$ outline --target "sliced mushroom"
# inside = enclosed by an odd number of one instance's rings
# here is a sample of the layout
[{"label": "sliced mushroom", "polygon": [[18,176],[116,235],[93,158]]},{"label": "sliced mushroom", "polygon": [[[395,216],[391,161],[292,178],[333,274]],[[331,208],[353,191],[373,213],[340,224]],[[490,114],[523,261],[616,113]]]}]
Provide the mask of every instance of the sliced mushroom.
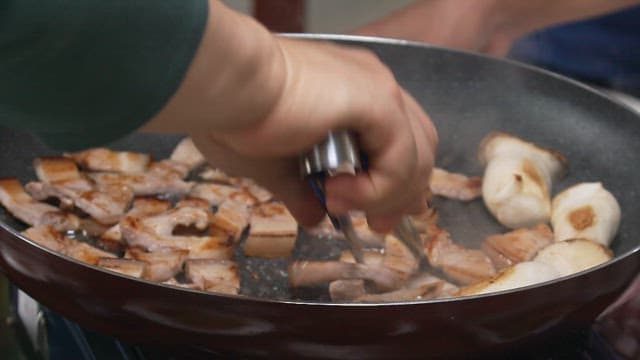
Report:
[{"label": "sliced mushroom", "polygon": [[511,228],[529,227],[549,220],[551,212],[551,205],[550,194],[552,183],[558,179],[566,172],[566,159],[560,154],[552,150],[543,148],[508,134],[498,132],[491,134],[485,138],[480,146],[480,158],[486,165],[482,187],[483,200],[489,210],[501,224]]},{"label": "sliced mushroom", "polygon": [[506,269],[493,278],[461,289],[459,295],[473,295],[484,294],[499,291],[513,289],[551,280],[562,276],[553,266],[546,263],[535,261],[529,261],[520,263]]},{"label": "sliced mushroom", "polygon": [[555,235],[555,240],[560,241],[575,238],[584,238],[605,245],[609,245],[617,233],[620,222],[621,212],[619,204],[613,195],[603,187],[601,183],[582,183],[574,186],[557,195],[553,200],[551,220]]},{"label": "sliced mushroom", "polygon": [[558,273],[562,276],[570,275],[600,264],[610,260],[613,256],[612,252],[604,246],[598,243],[584,239],[570,239],[565,241],[553,243],[541,250],[534,259],[534,261],[547,264],[555,268]]}]

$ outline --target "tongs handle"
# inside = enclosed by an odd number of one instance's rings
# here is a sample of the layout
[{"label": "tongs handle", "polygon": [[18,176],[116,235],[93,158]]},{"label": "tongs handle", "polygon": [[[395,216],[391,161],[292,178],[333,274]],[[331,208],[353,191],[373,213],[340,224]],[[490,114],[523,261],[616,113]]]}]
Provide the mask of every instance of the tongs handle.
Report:
[{"label": "tongs handle", "polygon": [[307,153],[301,156],[301,175],[309,180],[314,191],[320,200],[335,228],[343,232],[348,242],[355,260],[359,263],[363,263],[363,244],[354,229],[349,216],[333,216],[327,211],[325,199],[325,189],[324,185],[326,178],[340,174],[347,174],[354,175],[364,169],[358,147],[353,134],[345,130],[329,132],[326,141],[316,145]]},{"label": "tongs handle", "polygon": [[[355,137],[352,133],[346,130],[329,131],[326,141],[316,145],[307,153],[301,157],[301,170],[302,176],[309,179],[312,187],[325,209],[335,228],[343,232],[348,242],[354,257],[358,263],[363,263],[363,244],[353,228],[350,218],[346,216],[333,217],[326,209],[324,182],[327,176],[334,176],[340,174],[349,174],[354,175],[359,172],[365,170],[364,157],[359,148]],[[405,216],[394,230],[396,236],[408,246],[418,259],[423,259],[422,242],[409,217]]]}]

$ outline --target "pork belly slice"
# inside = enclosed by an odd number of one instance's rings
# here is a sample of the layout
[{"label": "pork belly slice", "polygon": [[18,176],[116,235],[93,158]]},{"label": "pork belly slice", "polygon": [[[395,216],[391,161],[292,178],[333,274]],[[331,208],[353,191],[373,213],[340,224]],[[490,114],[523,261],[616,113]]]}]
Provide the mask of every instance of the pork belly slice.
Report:
[{"label": "pork belly slice", "polygon": [[189,196],[199,198],[208,201],[210,205],[217,206],[221,205],[225,201],[234,193],[238,193],[240,189],[233,186],[218,184],[200,183],[195,185],[191,191],[190,190]]},{"label": "pork belly slice", "polygon": [[89,173],[88,176],[96,182],[100,186],[118,185],[130,187],[136,196],[169,195],[183,195],[189,193],[194,184],[185,181],[177,176],[169,174],[161,174],[149,172],[145,173],[128,174],[120,173]]},{"label": "pork belly slice", "polygon": [[113,254],[97,248],[86,243],[78,241],[70,240],[69,245],[65,248],[64,253],[66,255],[91,265],[97,265],[99,260],[102,258],[118,258]]},{"label": "pork belly slice", "polygon": [[115,226],[118,224],[112,226],[108,225],[103,224],[94,219],[90,217],[86,217],[84,218],[80,218],[80,222],[79,229],[87,235],[93,237],[101,237],[105,233],[113,226]]},{"label": "pork belly slice", "polygon": [[71,159],[63,157],[41,157],[34,160],[33,165],[38,179],[44,183],[60,185],[78,191],[89,191],[93,189],[93,185],[90,180],[80,173],[76,163]]},{"label": "pork belly slice", "polygon": [[362,279],[372,281],[379,290],[389,290],[394,289],[401,285],[403,281],[403,276],[396,271],[382,266],[375,266],[364,264],[352,263],[337,261],[314,261],[303,260],[291,262],[288,270],[290,286],[295,287],[321,285],[335,280],[344,279]]},{"label": "pork belly slice", "polygon": [[268,190],[256,183],[253,179],[249,178],[241,177],[236,178],[228,178],[231,184],[244,190],[248,194],[255,200],[256,204],[269,202],[273,199],[273,195]]},{"label": "pork belly slice", "polygon": [[417,271],[419,265],[418,261],[409,248],[401,241],[393,235],[386,235],[385,240],[384,257],[382,262],[382,266],[393,270],[399,273],[403,281],[408,279],[413,274]]},{"label": "pork belly slice", "polygon": [[60,199],[61,204],[66,204],[71,203],[77,208],[82,210],[99,222],[106,225],[114,224],[118,222],[128,207],[133,197],[133,193],[129,187],[120,185],[105,185],[96,190],[88,191],[80,191],[69,188],[63,185],[49,184],[37,182],[29,182],[26,187],[27,191],[37,200],[44,200],[53,197]]},{"label": "pork belly slice", "polygon": [[69,245],[70,241],[52,226],[50,225],[38,225],[40,226],[31,227],[22,232],[24,236],[43,246],[55,251],[61,252]]},{"label": "pork belly slice", "polygon": [[353,280],[337,280],[330,283],[329,288],[330,297],[334,301],[357,302],[388,302],[407,301],[424,300],[450,297],[455,295],[460,290],[456,286],[444,280],[427,273],[422,273],[414,275],[401,289],[380,293],[368,293],[364,281],[359,279]]},{"label": "pork belly slice", "polygon": [[219,260],[230,259],[233,254],[233,247],[234,241],[232,237],[227,234],[215,234],[217,235],[203,236],[175,236],[170,238],[169,240],[172,246],[176,248],[188,250],[188,259],[212,259]]},{"label": "pork belly slice", "polygon": [[175,208],[198,208],[203,209],[209,212],[211,212],[211,207],[209,203],[205,200],[200,198],[192,197],[185,197],[176,203]]},{"label": "pork belly slice", "polygon": [[127,214],[128,215],[140,217],[145,217],[159,214],[169,209],[171,205],[169,201],[155,198],[153,197],[138,197],[133,200],[132,205]]},{"label": "pork belly slice", "polygon": [[183,179],[188,175],[191,169],[188,165],[183,163],[168,159],[155,162],[152,162],[149,166],[148,171],[149,173],[161,176],[170,176],[177,177]]},{"label": "pork belly slice", "polygon": [[187,137],[179,142],[173,151],[170,157],[170,160],[184,164],[191,170],[205,162],[205,158],[196,147],[191,138]]},{"label": "pork belly slice", "polygon": [[447,298],[456,296],[459,291],[459,287],[439,277],[433,275],[429,273],[423,272],[415,275],[406,282],[405,287],[410,288],[415,288],[433,284],[437,284],[437,287],[433,288],[427,295],[426,293],[422,295],[422,299],[432,299]]},{"label": "pork belly slice", "polygon": [[255,208],[251,216],[251,226],[249,232],[249,236],[245,242],[243,250],[246,256],[257,256],[269,258],[289,256],[293,251],[298,233],[298,224],[291,214],[283,204],[274,202],[263,204]]},{"label": "pork belly slice", "polygon": [[138,173],[144,172],[150,162],[151,158],[148,154],[124,151],[115,151],[105,148],[96,148],[73,153],[64,154],[68,157],[74,160],[84,168],[91,171],[109,172]]},{"label": "pork belly slice", "polygon": [[[350,218],[355,231],[365,247],[372,248],[380,248],[384,246],[384,242],[385,234],[377,233],[371,230],[368,225],[365,214],[363,212],[355,211],[350,212]],[[311,229],[304,229],[307,233],[313,236],[345,240],[344,234],[341,232],[335,229],[328,217]]]},{"label": "pork belly slice", "polygon": [[105,269],[113,271],[122,274],[138,278],[141,278],[147,266],[145,262],[130,259],[110,258],[99,258],[97,265]]},{"label": "pork belly slice", "polygon": [[377,293],[367,293],[365,285],[363,280],[337,280],[330,283],[329,288],[330,296],[333,301],[366,302],[389,302],[406,301],[421,300],[423,295],[436,288],[438,284],[425,285],[414,288],[403,288],[387,292]]},{"label": "pork belly slice", "polygon": [[232,184],[232,178],[220,169],[208,167],[198,174],[198,175],[202,180],[215,182],[227,184]]},{"label": "pork belly slice", "polygon": [[432,267],[440,269],[448,277],[458,283],[464,285],[476,283],[486,279],[490,278],[496,274],[496,270],[491,260],[485,253],[480,250],[470,249],[463,246],[452,241],[449,233],[441,228],[436,234],[432,234],[424,239],[425,253],[429,262]]},{"label": "pork belly slice", "polygon": [[209,210],[195,207],[179,207],[167,211],[157,215],[143,218],[135,216],[127,216],[122,219],[119,224],[123,237],[128,245],[140,247],[149,251],[153,251],[157,249],[169,247],[175,247],[176,242],[179,242],[173,234],[174,228],[179,225],[187,227],[192,226],[199,230],[205,230],[209,225],[211,218]]},{"label": "pork belly slice", "polygon": [[367,294],[365,285],[364,280],[360,279],[342,279],[332,281],[329,285],[329,292],[331,300],[337,302],[350,302],[355,300]]},{"label": "pork belly slice", "polygon": [[[381,249],[364,248],[363,251],[363,260],[365,264],[375,266],[382,266],[383,262],[385,256]],[[339,260],[345,262],[356,263],[356,261],[352,254],[350,250],[345,250],[341,252]]]},{"label": "pork belly slice", "polygon": [[182,288],[191,289],[195,290],[199,289],[198,286],[192,283],[186,283],[177,281],[174,277],[161,283],[168,285],[174,286]]},{"label": "pork belly slice", "polygon": [[[134,199],[132,203],[132,206],[126,214],[128,216],[140,217],[141,218],[156,215],[168,210],[170,206],[169,201],[155,198],[150,198],[143,197]],[[107,230],[101,234],[101,241],[109,247],[117,249],[124,246],[121,229],[119,224],[115,224]]]},{"label": "pork belly slice", "polygon": [[483,251],[489,256],[497,268],[500,269],[522,262],[531,260],[538,252],[541,249],[553,242],[553,234],[550,228],[545,224],[540,224],[532,228],[527,228],[519,229],[503,234],[494,235],[487,237],[482,246]]},{"label": "pork belly slice", "polygon": [[[365,266],[380,267],[393,271],[397,274],[394,287],[397,288],[407,281],[410,276],[415,273],[418,267],[418,263],[411,251],[402,242],[392,235],[387,235],[385,239],[385,246],[384,253],[370,249],[364,252],[364,262]],[[397,301],[415,299],[427,292],[427,287],[422,285],[411,288],[402,289],[395,291],[382,294],[374,294],[360,293],[365,290],[363,281],[361,286],[358,280],[354,281],[347,280],[343,283],[339,280],[331,282],[329,290],[332,299],[360,301]],[[348,263],[355,263],[352,254],[348,251],[344,251],[341,255],[340,259]]]},{"label": "pork belly slice", "polygon": [[365,294],[355,299],[356,302],[391,302],[410,301],[425,300],[433,298],[431,294],[436,292],[441,285],[438,283],[433,283],[429,284],[426,284],[415,287],[404,287],[393,291],[381,293],[373,293]]},{"label": "pork belly slice", "polygon": [[429,184],[432,194],[455,200],[470,201],[480,197],[482,194],[482,179],[476,176],[470,177],[461,174],[450,172],[440,168],[434,168],[431,175]]},{"label": "pork belly slice", "polygon": [[168,248],[157,249],[155,252],[147,252],[142,249],[133,247],[128,250],[128,255],[132,258],[139,261],[144,262],[146,266],[142,275],[143,278],[149,280],[157,282],[162,282],[171,279],[177,274],[182,271],[183,266],[188,254],[187,250]]},{"label": "pork belly slice", "polygon": [[32,226],[43,225],[51,225],[58,231],[77,229],[79,225],[79,220],[77,216],[63,211],[51,205],[39,202],[33,199],[30,195],[26,193],[20,182],[15,178],[4,178],[0,180],[0,202],[13,216],[27,224]]},{"label": "pork belly slice", "polygon": [[429,208],[424,212],[417,215],[410,215],[411,221],[413,225],[417,232],[422,233],[427,233],[430,227],[437,227],[438,215],[437,211],[433,208]]},{"label": "pork belly slice", "polygon": [[185,272],[186,278],[199,287],[199,289],[215,292],[222,292],[228,294],[237,294],[240,288],[240,278],[238,272],[237,265],[234,261],[226,260],[196,259],[198,260],[187,260],[185,264]]},{"label": "pork belly slice", "polygon": [[213,218],[213,225],[233,236],[235,240],[238,240],[243,231],[249,225],[250,215],[249,209],[245,204],[229,200],[228,200],[221,204]]},{"label": "pork belly slice", "polygon": [[245,186],[246,190],[260,203],[265,203],[270,201],[273,199],[273,195],[270,191],[250,179],[247,180],[251,180]]}]

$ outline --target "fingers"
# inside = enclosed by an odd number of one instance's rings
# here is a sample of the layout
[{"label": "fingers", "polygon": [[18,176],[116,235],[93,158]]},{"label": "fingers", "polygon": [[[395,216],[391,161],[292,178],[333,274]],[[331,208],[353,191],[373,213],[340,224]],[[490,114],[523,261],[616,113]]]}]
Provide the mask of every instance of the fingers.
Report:
[{"label": "fingers", "polygon": [[375,141],[371,142],[367,132],[360,133],[364,143],[369,140],[369,147],[364,149],[374,153],[368,172],[354,176],[340,176],[327,180],[327,205],[330,211],[341,215],[352,209],[364,210],[368,215],[369,224],[377,231],[388,231],[405,214],[419,213],[426,210],[425,188],[428,184],[430,173],[434,163],[434,153],[437,142],[437,133],[429,118],[415,100],[402,89],[401,97],[403,110],[397,113],[387,134],[386,147],[378,145]]}]

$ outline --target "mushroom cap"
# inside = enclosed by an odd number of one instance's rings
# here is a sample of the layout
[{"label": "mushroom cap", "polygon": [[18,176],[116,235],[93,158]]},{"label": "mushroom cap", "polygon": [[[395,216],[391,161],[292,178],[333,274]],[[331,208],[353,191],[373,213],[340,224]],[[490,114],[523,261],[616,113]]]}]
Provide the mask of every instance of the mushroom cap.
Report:
[{"label": "mushroom cap", "polygon": [[604,245],[609,245],[618,231],[621,215],[621,209],[615,197],[598,182],[581,183],[568,188],[553,198],[551,220],[556,240],[560,241],[572,238],[585,238]]},{"label": "mushroom cap", "polygon": [[566,173],[568,166],[568,162],[565,156],[559,152],[554,150],[542,147],[505,132],[494,131],[488,134],[480,143],[478,156],[482,164],[487,164],[493,159],[504,156],[529,158],[534,161],[546,164],[549,168],[549,172],[554,180],[562,178]]},{"label": "mushroom cap", "polygon": [[490,161],[485,170],[482,187],[483,200],[487,208],[500,223],[510,228],[518,228],[531,226],[548,221],[551,213],[551,202],[549,191],[551,184],[550,176],[542,169],[527,159],[512,157],[503,157]]},{"label": "mushroom cap", "polygon": [[611,259],[613,255],[610,249],[598,243],[585,239],[569,239],[569,240],[553,243],[540,250],[533,260],[534,261],[544,263],[553,267],[563,276],[570,275],[603,263]]},{"label": "mushroom cap", "polygon": [[491,279],[461,289],[459,295],[472,295],[483,294],[522,287],[555,279],[561,276],[559,272],[552,266],[545,263],[533,261],[529,261],[519,263],[504,270]]}]

